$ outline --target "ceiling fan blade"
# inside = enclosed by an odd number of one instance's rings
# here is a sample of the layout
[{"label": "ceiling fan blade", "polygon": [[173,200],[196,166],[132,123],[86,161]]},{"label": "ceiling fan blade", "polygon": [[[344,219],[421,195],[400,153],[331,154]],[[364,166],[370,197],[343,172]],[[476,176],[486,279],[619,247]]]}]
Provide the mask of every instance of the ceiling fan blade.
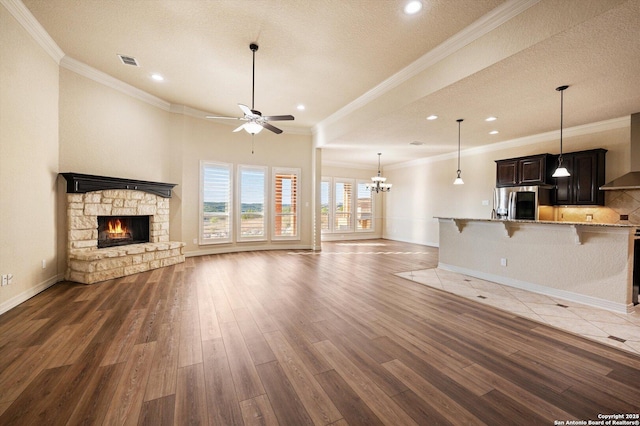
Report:
[{"label": "ceiling fan blade", "polygon": [[245,123],[243,124],[235,129],[234,131],[233,129],[233,132],[237,132],[241,131],[245,127],[247,123]]},{"label": "ceiling fan blade", "polygon": [[261,123],[262,127],[271,131],[277,134],[279,134],[283,132],[282,130],[265,122],[266,123]]},{"label": "ceiling fan blade", "polygon": [[238,105],[244,114],[247,115],[251,116],[254,115],[250,108],[247,106],[242,104],[238,104]]},{"label": "ceiling fan blade", "polygon": [[277,115],[273,116],[268,116],[262,117],[265,119],[269,121],[280,121],[293,120],[295,119],[294,116],[290,115]]}]

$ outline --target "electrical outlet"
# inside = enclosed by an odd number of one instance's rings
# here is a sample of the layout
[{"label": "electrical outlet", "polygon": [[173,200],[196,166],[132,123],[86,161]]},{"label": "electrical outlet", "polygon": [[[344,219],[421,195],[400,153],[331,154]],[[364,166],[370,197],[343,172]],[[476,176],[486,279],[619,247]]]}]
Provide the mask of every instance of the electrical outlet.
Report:
[{"label": "electrical outlet", "polygon": [[500,265],[506,267],[507,265],[507,259],[505,258],[501,258],[500,261]]},{"label": "electrical outlet", "polygon": [[46,269],[46,259],[42,259],[42,269]]},{"label": "electrical outlet", "polygon": [[2,277],[2,281],[1,285],[3,286],[7,286],[8,284],[8,276],[7,274],[3,274]]},{"label": "electrical outlet", "polygon": [[198,242],[197,238],[194,238],[193,240],[193,244],[198,244]]},{"label": "electrical outlet", "polygon": [[489,204],[489,200],[482,200],[482,205],[484,206],[488,206]]}]

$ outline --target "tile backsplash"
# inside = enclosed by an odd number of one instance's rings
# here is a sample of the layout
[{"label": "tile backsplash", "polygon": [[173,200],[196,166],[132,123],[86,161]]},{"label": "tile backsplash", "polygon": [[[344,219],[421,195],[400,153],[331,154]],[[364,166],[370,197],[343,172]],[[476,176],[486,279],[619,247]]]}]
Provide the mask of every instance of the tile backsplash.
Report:
[{"label": "tile backsplash", "polygon": [[[598,223],[625,224],[640,224],[640,189],[628,190],[611,190],[605,192],[605,206],[565,207],[558,206],[553,209],[554,220],[558,221],[575,222],[586,222],[590,221]],[[621,215],[627,215],[629,220],[621,220]]]}]

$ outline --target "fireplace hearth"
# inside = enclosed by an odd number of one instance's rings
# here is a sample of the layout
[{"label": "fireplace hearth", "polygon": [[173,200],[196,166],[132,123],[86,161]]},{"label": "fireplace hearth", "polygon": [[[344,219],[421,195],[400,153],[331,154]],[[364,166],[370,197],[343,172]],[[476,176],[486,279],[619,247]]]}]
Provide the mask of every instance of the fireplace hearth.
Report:
[{"label": "fireplace hearth", "polygon": [[103,248],[133,244],[145,243],[149,242],[149,216],[98,216],[98,238],[97,245],[99,249]]}]

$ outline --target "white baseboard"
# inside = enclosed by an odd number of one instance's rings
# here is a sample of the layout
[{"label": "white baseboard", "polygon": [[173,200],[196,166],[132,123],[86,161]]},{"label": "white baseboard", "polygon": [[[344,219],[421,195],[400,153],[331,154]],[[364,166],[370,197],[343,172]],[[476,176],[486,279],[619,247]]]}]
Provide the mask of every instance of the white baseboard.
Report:
[{"label": "white baseboard", "polygon": [[63,281],[64,277],[63,274],[58,274],[35,286],[23,292],[0,304],[0,315],[6,312],[24,302],[58,282]]},{"label": "white baseboard", "polygon": [[470,276],[492,282],[512,287],[569,301],[603,309],[618,313],[628,314],[634,312],[634,308],[633,304],[626,305],[621,303],[611,301],[557,289],[493,274],[487,273],[453,265],[439,263],[438,268]]}]

